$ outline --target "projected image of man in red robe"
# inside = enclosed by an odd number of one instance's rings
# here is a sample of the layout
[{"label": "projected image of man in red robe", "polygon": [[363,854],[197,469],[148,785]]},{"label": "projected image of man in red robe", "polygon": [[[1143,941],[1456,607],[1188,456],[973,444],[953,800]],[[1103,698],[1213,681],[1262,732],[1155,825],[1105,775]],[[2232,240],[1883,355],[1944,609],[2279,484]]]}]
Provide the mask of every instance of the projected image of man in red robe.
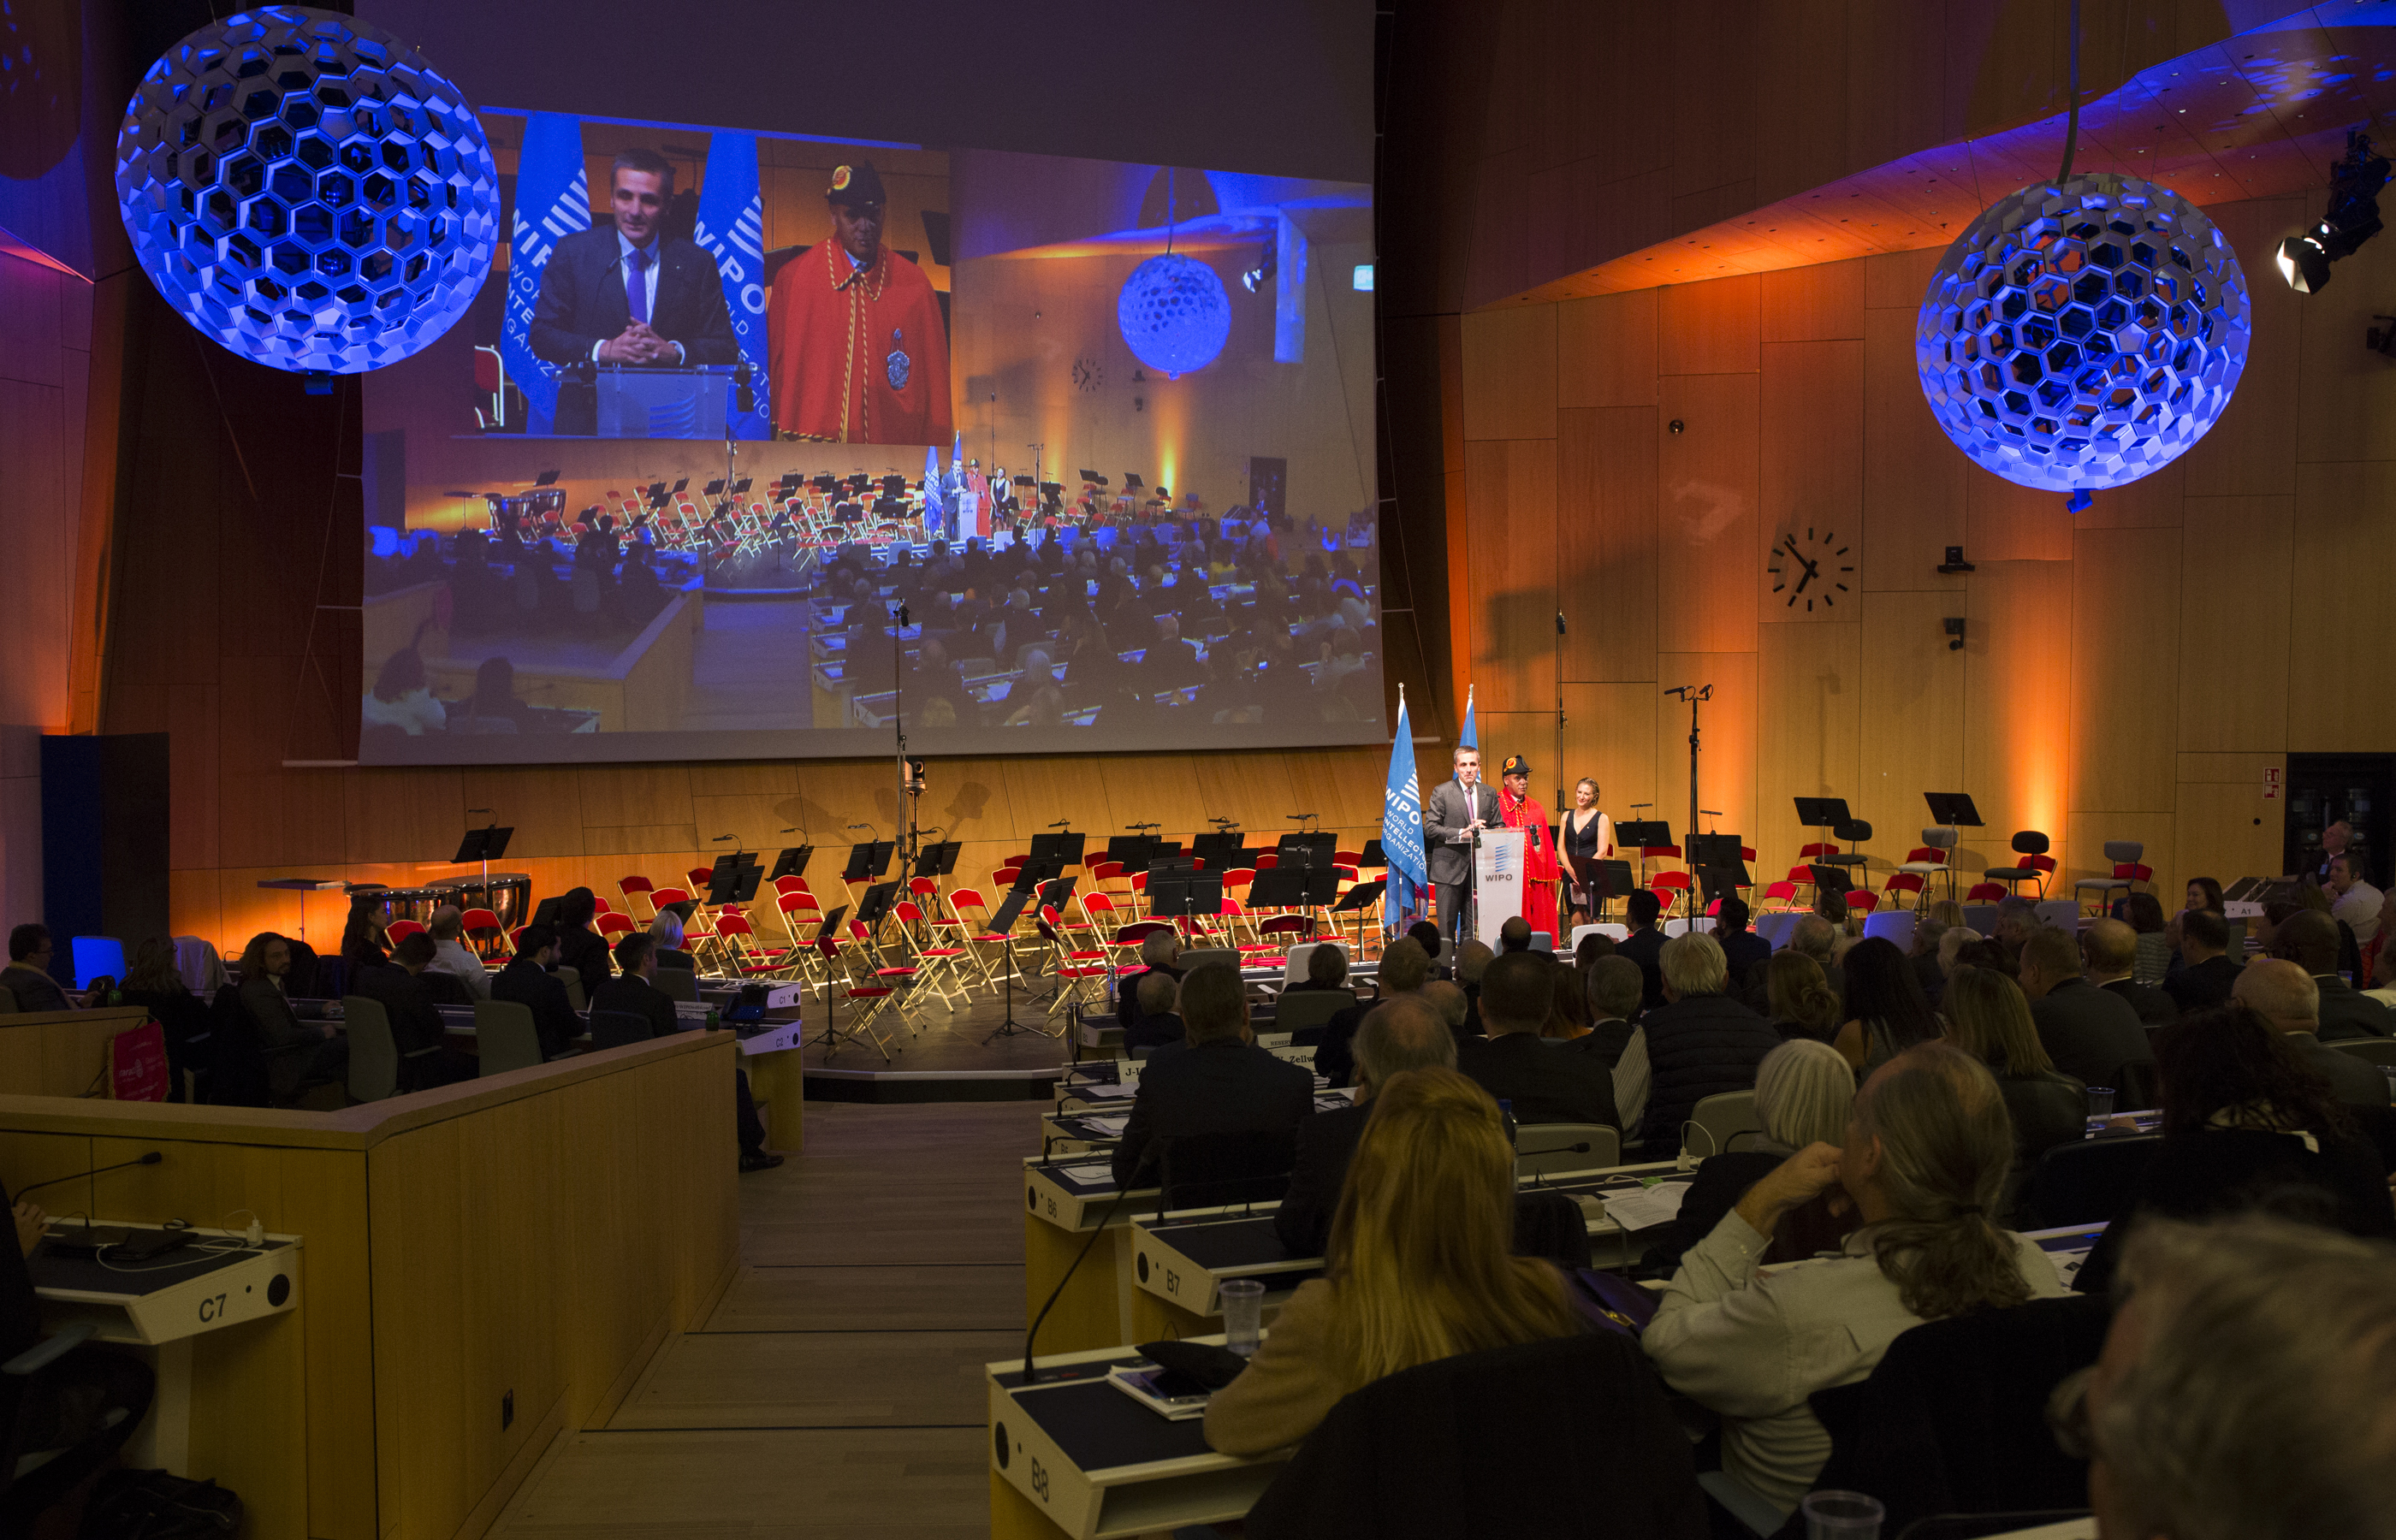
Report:
[{"label": "projected image of man in red robe", "polygon": [[782,265],[774,281],[768,302],[768,368],[776,429],[782,438],[826,442],[947,445],[953,437],[948,340],[935,289],[921,269],[882,244],[885,193],[876,168],[861,161],[834,168],[827,193],[832,220],[831,236]]}]

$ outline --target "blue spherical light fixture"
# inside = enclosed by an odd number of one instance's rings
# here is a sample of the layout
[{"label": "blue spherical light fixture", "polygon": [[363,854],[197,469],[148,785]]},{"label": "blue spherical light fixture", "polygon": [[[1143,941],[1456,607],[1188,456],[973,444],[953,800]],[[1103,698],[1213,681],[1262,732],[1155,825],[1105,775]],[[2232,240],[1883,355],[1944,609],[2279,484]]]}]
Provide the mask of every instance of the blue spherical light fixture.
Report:
[{"label": "blue spherical light fixture", "polygon": [[353,18],[299,7],[268,6],[238,13],[187,35],[150,68],[129,107],[117,140],[116,180],[122,215],[141,266],[172,306],[201,331],[234,352],[280,369],[354,374],[396,362],[433,341],[465,311],[491,269],[498,225],[498,181],[487,139],[462,95],[406,43]]},{"label": "blue spherical light fixture", "polygon": [[1168,253],[1146,259],[1129,275],[1118,298],[1118,325],[1127,345],[1142,363],[1173,378],[1212,363],[1227,342],[1232,315],[1223,283],[1211,268],[1186,256]]},{"label": "blue spherical light fixture", "polygon": [[2219,418],[2237,385],[2251,342],[2251,297],[2233,250],[2215,224],[2176,192],[2135,177],[2093,172],[2015,192],[1990,207],[1949,248],[1928,287],[1916,325],[1916,366],[1939,425],[1977,465],[2023,486],[2073,493],[2073,508],[2085,507],[2085,493],[2135,482],[2183,453]]}]

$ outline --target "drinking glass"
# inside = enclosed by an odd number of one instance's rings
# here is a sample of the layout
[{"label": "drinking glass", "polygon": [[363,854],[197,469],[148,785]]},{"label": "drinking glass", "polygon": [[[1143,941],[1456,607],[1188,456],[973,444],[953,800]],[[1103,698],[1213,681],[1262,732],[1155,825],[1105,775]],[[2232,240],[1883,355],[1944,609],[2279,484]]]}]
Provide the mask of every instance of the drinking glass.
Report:
[{"label": "drinking glass", "polygon": [[1223,1281],[1219,1289],[1228,1350],[1244,1357],[1253,1356],[1259,1345],[1262,1302],[1266,1286],[1255,1279],[1235,1279]]},{"label": "drinking glass", "polygon": [[1885,1511],[1880,1501],[1863,1494],[1842,1491],[1819,1491],[1805,1496],[1801,1507],[1806,1520],[1808,1540],[1879,1540]]},{"label": "drinking glass", "polygon": [[2092,1119],[2111,1115],[2115,1104],[2116,1093],[2115,1088],[2093,1085],[2086,1088],[2087,1112]]}]

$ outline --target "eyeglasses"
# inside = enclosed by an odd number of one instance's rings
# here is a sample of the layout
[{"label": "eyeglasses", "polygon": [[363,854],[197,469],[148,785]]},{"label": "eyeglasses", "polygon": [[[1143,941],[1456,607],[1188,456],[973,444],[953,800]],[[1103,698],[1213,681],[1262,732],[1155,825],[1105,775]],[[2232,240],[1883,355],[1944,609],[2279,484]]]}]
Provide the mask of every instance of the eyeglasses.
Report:
[{"label": "eyeglasses", "polygon": [[2058,1449],[2068,1457],[2078,1460],[2092,1459],[2095,1450],[2087,1402],[2095,1370],[2093,1365],[2073,1372],[2058,1382],[2049,1398],[2043,1414]]}]

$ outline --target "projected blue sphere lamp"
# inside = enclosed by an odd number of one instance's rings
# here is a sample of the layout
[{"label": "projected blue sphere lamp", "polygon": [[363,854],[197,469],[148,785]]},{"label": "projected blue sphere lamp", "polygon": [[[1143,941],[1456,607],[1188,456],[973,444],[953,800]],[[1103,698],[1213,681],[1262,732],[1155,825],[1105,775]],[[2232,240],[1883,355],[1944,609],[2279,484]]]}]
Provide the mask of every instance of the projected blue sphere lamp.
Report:
[{"label": "projected blue sphere lamp", "polygon": [[2087,507],[2089,493],[2134,483],[2181,455],[2218,420],[2238,384],[2252,337],[2248,285],[2229,242],[2203,214],[2171,190],[2131,176],[2088,173],[2019,190],[1989,207],[1950,247],[1932,280],[1918,317],[1916,349],[1920,380],[1941,428],[1979,466],[2024,486],[2070,493],[2073,511]]},{"label": "projected blue sphere lamp", "polygon": [[1118,325],[1128,347],[1143,364],[1172,378],[1205,366],[1218,355],[1228,339],[1231,317],[1230,300],[1221,280],[1209,266],[1183,255],[1167,253],[1141,261],[1125,282],[1118,299]]},{"label": "projected blue sphere lamp", "polygon": [[471,303],[491,269],[498,222],[498,181],[487,139],[461,94],[408,45],[358,20],[305,7],[271,6],[240,12],[187,35],[149,69],[130,105],[116,141],[116,181],[122,215],[140,265],[168,302],[199,330],[235,353],[278,368],[312,374],[359,373],[404,359],[439,338]]}]

